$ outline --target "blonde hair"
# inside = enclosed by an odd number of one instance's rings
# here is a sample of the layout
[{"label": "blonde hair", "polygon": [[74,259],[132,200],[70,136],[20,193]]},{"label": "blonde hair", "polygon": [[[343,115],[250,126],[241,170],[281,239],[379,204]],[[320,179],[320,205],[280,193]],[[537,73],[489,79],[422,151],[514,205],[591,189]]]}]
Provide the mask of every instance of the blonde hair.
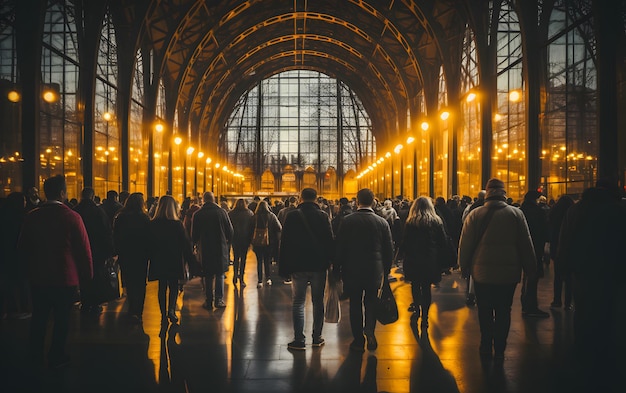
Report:
[{"label": "blonde hair", "polygon": [[163,218],[170,220],[179,220],[180,218],[178,212],[178,205],[175,199],[172,196],[166,195],[159,198],[154,218],[152,219]]},{"label": "blonde hair", "polygon": [[412,204],[406,221],[407,225],[424,226],[441,225],[444,223],[436,213],[431,197],[420,196]]}]

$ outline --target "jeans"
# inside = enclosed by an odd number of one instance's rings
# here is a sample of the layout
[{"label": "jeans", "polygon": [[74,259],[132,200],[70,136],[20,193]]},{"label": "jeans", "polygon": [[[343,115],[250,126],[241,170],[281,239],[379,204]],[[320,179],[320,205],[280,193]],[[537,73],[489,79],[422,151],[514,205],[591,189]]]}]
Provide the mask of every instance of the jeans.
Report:
[{"label": "jeans", "polygon": [[369,285],[356,286],[351,287],[349,295],[350,303],[349,309],[350,311],[350,323],[353,336],[356,341],[364,341],[363,333],[374,335],[376,323],[376,317],[375,312],[378,290],[381,282],[374,282]]},{"label": "jeans", "polygon": [[517,283],[509,284],[490,284],[475,282],[475,290],[481,336],[481,350],[490,351],[493,345],[495,354],[502,355],[505,349],[511,321],[511,308]]},{"label": "jeans", "polygon": [[263,282],[263,269],[265,274],[265,279],[271,279],[271,265],[270,246],[255,246],[254,250],[257,260],[257,269],[258,283]]},{"label": "jeans", "polygon": [[41,363],[43,358],[46,334],[50,313],[52,313],[53,325],[53,329],[50,349],[48,353],[48,358],[53,360],[62,358],[66,355],[65,350],[68,335],[70,314],[73,303],[76,297],[76,287],[32,287],[31,290],[33,307],[30,334],[30,345],[31,355],[35,361]]},{"label": "jeans", "polygon": [[304,328],[304,312],[307,287],[307,283],[311,282],[311,296],[313,308],[313,340],[321,337],[324,320],[324,293],[326,281],[326,270],[318,272],[298,272],[292,273],[292,313],[294,332],[294,337],[296,341],[305,341]]},{"label": "jeans", "polygon": [[[204,279],[206,300],[208,304],[211,304],[214,300],[223,299],[224,291],[224,274],[207,274]],[[215,282],[215,289],[214,286],[214,280]]]},{"label": "jeans", "polygon": [[242,279],[244,278],[246,262],[247,260],[248,246],[233,246],[233,254],[234,258],[233,265],[234,278],[238,278]]},{"label": "jeans", "polygon": [[174,312],[176,307],[176,303],[178,295],[178,279],[158,279],[158,300],[162,316],[162,319],[166,319],[168,311]]}]

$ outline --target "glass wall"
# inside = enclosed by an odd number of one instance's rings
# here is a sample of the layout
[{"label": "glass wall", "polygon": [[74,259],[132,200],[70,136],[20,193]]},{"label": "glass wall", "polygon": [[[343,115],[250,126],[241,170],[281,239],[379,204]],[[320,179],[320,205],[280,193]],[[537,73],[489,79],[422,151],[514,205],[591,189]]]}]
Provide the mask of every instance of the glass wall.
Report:
[{"label": "glass wall", "polygon": [[18,82],[17,61],[14,29],[15,7],[14,1],[5,1],[0,4],[0,198],[14,191],[22,191],[21,152],[21,136],[20,118],[21,100]]},{"label": "glass wall", "polygon": [[429,117],[438,125],[435,127],[431,127],[429,135],[432,140],[433,148],[433,157],[429,157],[433,160],[434,170],[434,192],[431,194],[435,197],[443,196],[446,199],[450,197],[449,192],[449,185],[450,175],[448,158],[449,152],[449,130],[451,125],[451,121],[447,107],[448,103],[447,98],[447,85],[442,67],[440,67],[438,89],[438,112]]},{"label": "glass wall", "polygon": [[137,51],[136,58],[131,101],[129,131],[130,136],[129,149],[129,192],[141,192],[147,195],[147,180],[148,150],[149,136],[144,134],[143,122],[144,102],[143,73],[143,60],[140,51]]},{"label": "glass wall", "polygon": [[[232,170],[242,171],[250,167],[257,176],[268,169],[279,175],[287,165],[291,165],[296,172],[302,174],[306,167],[311,167],[318,173],[324,173],[330,168],[343,168],[344,173],[350,169],[359,170],[359,166],[375,158],[376,150],[369,117],[355,93],[344,83],[319,72],[296,70],[281,73],[264,80],[240,98],[229,120],[225,144],[228,166]],[[338,138],[340,128],[344,138]]]},{"label": "glass wall", "polygon": [[508,196],[515,201],[521,201],[527,189],[526,179],[527,171],[526,151],[527,131],[525,101],[524,97],[525,89],[522,73],[522,46],[521,35],[518,18],[509,1],[503,1],[499,19],[497,37],[497,90],[496,95],[497,109],[494,115],[492,162],[492,175],[501,179],[506,183]]},{"label": "glass wall", "polygon": [[466,33],[464,38],[460,72],[461,76],[460,85],[460,103],[461,117],[460,122],[461,126],[458,136],[457,154],[458,158],[458,195],[466,195],[474,198],[482,188],[481,181],[481,143],[480,100],[478,96],[481,92],[477,89],[479,85],[478,58],[474,36],[470,28],[466,26]]},{"label": "glass wall", "polygon": [[[154,158],[155,188],[156,190],[155,195],[166,195],[168,184],[168,160],[169,152],[164,150],[166,145],[164,142],[164,135],[169,134],[165,129],[166,127],[165,120],[165,88],[161,79],[158,86],[157,95],[156,116],[157,120],[156,129],[154,135]],[[152,56],[152,52],[150,52],[150,56]]]},{"label": "glass wall", "polygon": [[594,185],[597,174],[598,143],[596,109],[596,89],[597,77],[594,62],[595,40],[593,34],[590,2],[557,1],[550,17],[547,52],[548,56],[548,68],[547,97],[544,111],[541,153],[543,183],[549,198],[555,199],[564,194],[571,194],[577,197],[584,189]]},{"label": "glass wall", "polygon": [[110,14],[108,12],[104,19],[98,52],[96,85],[95,86],[94,141],[95,145],[94,166],[93,170],[94,176],[94,187],[96,194],[105,197],[108,190],[121,191],[121,172],[120,141],[118,118],[115,113],[117,97],[117,49],[113,25]]},{"label": "glass wall", "polygon": [[79,198],[83,185],[81,166],[81,126],[77,114],[77,96],[79,76],[77,36],[73,5],[62,1],[50,1],[45,16],[41,65],[42,77],[42,90],[40,136],[39,148],[40,162],[38,177],[41,190],[45,179],[53,175],[64,174],[66,178],[69,198]]}]

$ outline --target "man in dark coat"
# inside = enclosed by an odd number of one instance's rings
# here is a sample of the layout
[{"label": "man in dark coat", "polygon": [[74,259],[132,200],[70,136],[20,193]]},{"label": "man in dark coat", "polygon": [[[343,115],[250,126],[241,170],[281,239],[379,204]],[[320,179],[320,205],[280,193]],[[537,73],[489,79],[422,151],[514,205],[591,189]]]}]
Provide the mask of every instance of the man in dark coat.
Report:
[{"label": "man in dark coat", "polygon": [[541,195],[538,191],[532,190],[526,193],[522,204],[520,208],[524,214],[527,222],[533,243],[537,264],[537,273],[532,280],[524,274],[521,291],[522,315],[526,317],[545,318],[549,317],[548,313],[539,309],[537,295],[538,283],[539,277],[543,276],[543,256],[545,243],[548,239],[548,223],[546,211],[538,205],[538,199]]},{"label": "man in dark coat", "polygon": [[575,311],[574,316],[574,339],[577,358],[581,368],[572,371],[583,379],[581,391],[620,392],[623,390],[622,371],[626,365],[626,359],[623,355],[626,350],[626,337],[623,333],[626,325],[626,303],[623,299],[625,287],[626,263],[624,248],[626,241],[626,208],[620,198],[617,182],[603,179],[598,181],[597,186],[584,191],[580,201],[569,208],[561,227],[557,256],[565,272],[573,275]]},{"label": "man in dark coat", "polygon": [[105,261],[114,254],[112,231],[107,214],[95,204],[94,199],[95,194],[93,188],[83,188],[81,195],[81,200],[74,209],[82,218],[89,237],[93,263],[94,277],[87,286],[81,287],[81,311],[85,313],[99,313],[103,310],[100,305],[101,301],[101,294],[98,293],[98,284],[97,280],[104,276],[97,272],[102,272],[105,268]]},{"label": "man in dark coat", "polygon": [[224,293],[224,272],[228,270],[230,249],[229,245],[233,237],[233,227],[227,212],[216,204],[214,194],[206,191],[203,196],[204,205],[193,215],[191,230],[192,242],[197,245],[198,252],[205,276],[206,301],[202,306],[209,310],[213,310],[213,301],[216,308],[222,308],[226,306],[223,299]]},{"label": "man in dark coat", "polygon": [[65,179],[61,174],[47,179],[44,183],[44,191],[47,201],[32,211],[26,216],[19,239],[18,248],[25,261],[28,268],[33,308],[30,333],[31,357],[35,365],[39,366],[43,365],[43,355],[49,318],[52,313],[54,325],[48,357],[48,365],[51,369],[66,366],[71,362],[65,350],[69,327],[70,314],[78,285],[84,286],[93,276],[91,251],[87,232],[80,216],[63,203],[67,197],[67,191]]},{"label": "man in dark coat", "polygon": [[322,210],[316,202],[317,192],[311,188],[304,188],[301,192],[301,201],[296,210],[286,216],[280,244],[279,272],[283,277],[291,276],[292,282],[292,313],[294,332],[294,340],[288,344],[288,349],[305,350],[304,321],[304,311],[307,287],[309,281],[311,285],[311,297],[313,308],[313,330],[312,345],[318,347],[324,345],[324,340],[321,335],[324,321],[324,294],[327,270],[330,265],[334,251],[332,230],[328,214]]},{"label": "man in dark coat", "polygon": [[[374,203],[374,193],[369,189],[365,188],[357,192],[357,211],[346,216],[340,226],[336,238],[337,250],[335,267],[339,267],[344,284],[344,292],[348,293],[350,301],[350,324],[354,339],[350,346],[351,350],[363,352],[366,337],[368,350],[374,350],[378,347],[374,333],[376,322],[375,308],[378,291],[385,277],[389,274],[393,257],[393,245],[391,231],[386,220],[375,213],[372,207]],[[363,305],[365,310],[365,315],[363,315]]]}]

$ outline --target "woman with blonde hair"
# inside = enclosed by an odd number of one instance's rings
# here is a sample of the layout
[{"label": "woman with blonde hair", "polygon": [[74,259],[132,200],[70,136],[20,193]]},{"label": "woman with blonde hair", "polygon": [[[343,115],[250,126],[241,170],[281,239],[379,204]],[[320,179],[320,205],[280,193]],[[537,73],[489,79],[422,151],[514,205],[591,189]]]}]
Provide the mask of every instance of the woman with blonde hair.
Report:
[{"label": "woman with blonde hair", "polygon": [[263,200],[257,204],[254,216],[254,231],[267,229],[268,234],[267,238],[268,244],[255,243],[253,238],[253,250],[257,259],[257,273],[258,279],[257,288],[263,287],[263,270],[265,273],[266,285],[272,286],[271,271],[271,252],[272,248],[279,240],[282,227],[277,217],[269,208],[267,201]]},{"label": "woman with blonde hair", "polygon": [[432,299],[430,285],[441,281],[441,269],[438,259],[439,251],[447,246],[446,235],[442,219],[436,213],[431,198],[423,196],[416,199],[411,206],[404,229],[402,242],[400,246],[400,254],[404,255],[403,262],[405,279],[411,282],[413,302],[412,310],[417,318],[422,317],[421,325],[423,330],[428,327],[428,312]]},{"label": "woman with blonde hair", "polygon": [[175,313],[178,293],[178,280],[185,278],[185,263],[192,266],[197,264],[188,235],[178,214],[178,207],[176,202],[171,196],[167,195],[159,199],[155,214],[150,224],[151,232],[150,265],[148,277],[150,281],[158,280],[158,299],[162,316],[162,323],[167,323],[168,318],[174,324],[178,322],[178,318]]}]

